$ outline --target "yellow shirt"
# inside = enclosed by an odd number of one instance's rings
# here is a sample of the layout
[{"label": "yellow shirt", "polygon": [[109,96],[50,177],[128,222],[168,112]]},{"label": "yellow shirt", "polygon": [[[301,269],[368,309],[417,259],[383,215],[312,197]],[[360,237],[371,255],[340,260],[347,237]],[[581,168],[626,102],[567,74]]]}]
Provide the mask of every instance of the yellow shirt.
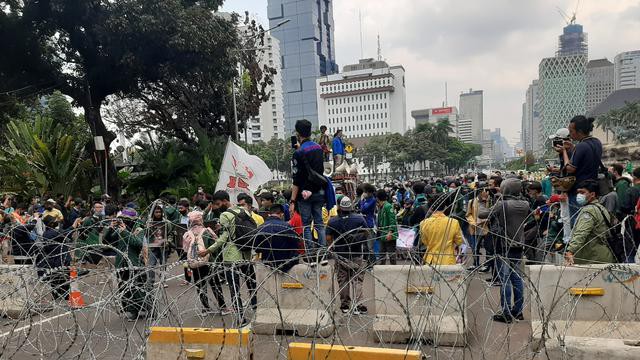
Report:
[{"label": "yellow shirt", "polygon": [[263,224],[264,222],[264,218],[260,215],[255,212],[251,212],[252,219],[253,219],[257,226],[259,226]]},{"label": "yellow shirt", "polygon": [[420,225],[420,237],[421,241],[427,248],[424,258],[425,264],[438,265],[456,265],[455,247],[462,245],[463,241],[462,233],[458,220],[448,217],[443,212],[435,212],[432,216],[422,221]]},{"label": "yellow shirt", "polygon": [[322,212],[323,222],[325,226],[326,226],[331,218],[336,217],[337,217],[338,213],[337,212],[337,206],[335,206],[330,210],[332,211],[327,211],[325,207],[322,208]]},{"label": "yellow shirt", "polygon": [[55,221],[62,222],[64,219],[64,217],[60,210],[53,208],[51,211],[45,210],[42,215],[42,219],[43,219],[47,216],[51,216],[55,218],[57,220]]}]

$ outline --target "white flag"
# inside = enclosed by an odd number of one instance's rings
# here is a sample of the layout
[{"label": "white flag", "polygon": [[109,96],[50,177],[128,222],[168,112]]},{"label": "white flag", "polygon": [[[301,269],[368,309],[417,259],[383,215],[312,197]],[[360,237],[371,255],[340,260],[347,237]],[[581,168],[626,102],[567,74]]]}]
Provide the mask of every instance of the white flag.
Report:
[{"label": "white flag", "polygon": [[[262,185],[271,180],[273,176],[271,171],[262,159],[254,155],[250,155],[241,147],[229,140],[227,144],[219,175],[219,179],[216,187],[216,191],[221,190],[227,191],[233,204],[237,203],[237,195],[241,193],[246,193],[253,197],[253,193]],[[255,206],[259,205],[254,202]]]}]

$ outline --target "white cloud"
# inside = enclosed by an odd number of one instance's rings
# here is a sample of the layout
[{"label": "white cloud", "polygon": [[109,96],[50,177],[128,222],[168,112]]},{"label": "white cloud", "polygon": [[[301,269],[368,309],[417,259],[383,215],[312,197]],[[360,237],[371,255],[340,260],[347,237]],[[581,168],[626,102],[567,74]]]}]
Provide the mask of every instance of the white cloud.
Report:
[{"label": "white cloud", "polygon": [[[555,7],[559,7],[571,15],[578,0],[484,0],[480,1],[458,0],[334,0],[334,13],[337,62],[341,65],[357,62],[360,55],[360,37],[358,11],[362,11],[365,57],[376,57],[376,34],[380,34],[384,58],[390,63],[403,65],[406,69],[408,114],[413,109],[437,106],[444,100],[444,81],[448,82],[450,104],[457,105],[459,92],[471,88],[485,90],[485,128],[501,128],[508,139],[516,138],[520,129],[521,107],[528,84],[537,77],[539,63],[542,58],[554,55],[564,22]],[[619,0],[613,1],[585,0],[580,2],[577,14],[577,22],[583,25],[589,37],[590,58],[613,58],[618,52],[640,49],[640,0]],[[260,19],[266,19],[266,0],[229,0],[228,9],[237,11],[246,10],[258,14]]]}]

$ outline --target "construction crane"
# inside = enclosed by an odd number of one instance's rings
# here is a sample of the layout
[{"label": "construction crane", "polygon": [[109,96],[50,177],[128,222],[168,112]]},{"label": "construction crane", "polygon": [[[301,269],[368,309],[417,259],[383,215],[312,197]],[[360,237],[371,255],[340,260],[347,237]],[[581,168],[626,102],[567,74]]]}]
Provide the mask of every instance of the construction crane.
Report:
[{"label": "construction crane", "polygon": [[565,11],[563,11],[560,7],[556,6],[556,8],[559,13],[563,18],[565,21],[567,25],[574,24],[576,20],[576,17],[578,9],[580,4],[580,0],[578,0],[574,11],[571,17],[568,16]]}]

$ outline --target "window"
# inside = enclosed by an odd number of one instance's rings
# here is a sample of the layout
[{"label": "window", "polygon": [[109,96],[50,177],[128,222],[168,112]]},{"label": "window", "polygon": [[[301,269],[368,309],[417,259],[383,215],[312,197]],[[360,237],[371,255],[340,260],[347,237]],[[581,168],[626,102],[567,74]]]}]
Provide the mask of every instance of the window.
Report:
[{"label": "window", "polygon": [[277,120],[275,117],[273,120],[273,124],[277,124]]},{"label": "window", "polygon": [[276,104],[272,104],[272,109],[276,109]]},{"label": "window", "polygon": [[273,130],[276,131],[278,130],[278,127],[277,126],[273,126]]},{"label": "window", "polygon": [[272,114],[274,117],[277,116],[277,112],[275,111],[273,111]]}]

